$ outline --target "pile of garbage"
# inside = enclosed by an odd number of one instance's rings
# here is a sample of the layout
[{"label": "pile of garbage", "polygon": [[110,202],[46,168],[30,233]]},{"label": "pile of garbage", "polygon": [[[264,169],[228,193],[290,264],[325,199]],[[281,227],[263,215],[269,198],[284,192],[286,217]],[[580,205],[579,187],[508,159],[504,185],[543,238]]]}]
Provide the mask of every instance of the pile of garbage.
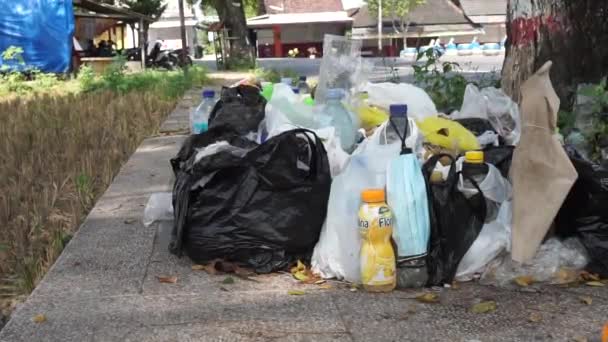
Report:
[{"label": "pile of garbage", "polygon": [[608,277],[608,172],[579,154],[573,146],[563,146],[555,136],[559,101],[549,79],[550,62],[523,84],[521,107],[499,89],[468,86],[460,111],[440,114],[424,90],[408,83],[371,83],[366,80],[366,66],[344,37],[328,36],[325,43],[319,83],[311,88],[303,78],[270,85],[262,80],[248,80],[224,89],[208,114],[193,114],[193,135],[189,136],[171,163],[176,178],[172,194],[153,195],[144,215],[148,225],[157,219],[172,217],[174,221],[169,250],[179,256],[185,254],[199,265],[220,259],[263,273],[285,270],[302,260],[309,264],[313,273],[322,278],[335,278],[358,284],[371,291],[389,291],[395,288],[438,286],[477,279],[483,283],[507,286],[520,276],[530,276],[540,282],[564,282],[563,273],[586,269],[599,277]]}]

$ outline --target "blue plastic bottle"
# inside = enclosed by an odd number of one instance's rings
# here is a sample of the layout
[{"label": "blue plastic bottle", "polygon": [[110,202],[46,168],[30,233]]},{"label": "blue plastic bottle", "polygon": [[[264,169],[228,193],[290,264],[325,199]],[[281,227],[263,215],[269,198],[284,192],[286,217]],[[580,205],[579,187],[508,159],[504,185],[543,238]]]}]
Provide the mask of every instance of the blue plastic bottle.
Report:
[{"label": "blue plastic bottle", "polygon": [[190,118],[191,134],[199,134],[207,131],[208,127],[208,122],[209,116],[215,104],[215,92],[212,90],[204,90],[202,94],[203,99],[201,103],[192,111]]},{"label": "blue plastic bottle", "polygon": [[340,140],[342,149],[347,152],[352,152],[355,144],[356,132],[351,115],[343,105],[341,101],[344,96],[343,89],[328,89],[326,95],[326,103],[323,109],[323,117],[321,120],[321,126],[332,126],[336,129],[336,133]]}]

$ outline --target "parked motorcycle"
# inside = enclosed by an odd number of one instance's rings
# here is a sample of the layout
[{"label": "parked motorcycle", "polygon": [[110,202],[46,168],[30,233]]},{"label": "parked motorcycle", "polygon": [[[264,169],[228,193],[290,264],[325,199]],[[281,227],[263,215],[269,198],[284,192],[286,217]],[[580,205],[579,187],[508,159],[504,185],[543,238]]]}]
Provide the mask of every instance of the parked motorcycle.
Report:
[{"label": "parked motorcycle", "polygon": [[[170,51],[162,51],[162,42],[156,42],[150,52],[146,58],[145,62],[146,68],[163,68],[169,70],[174,70],[178,65],[175,59],[172,55]],[[127,60],[132,61],[141,61],[141,49],[137,48],[126,49]],[[147,43],[146,45],[146,51],[147,49]]]},{"label": "parked motorcycle", "polygon": [[181,68],[185,66],[192,66],[193,64],[192,58],[188,55],[189,50],[190,49],[186,48],[186,57],[184,62],[182,62],[181,57],[182,49],[169,50],[169,56],[172,60],[174,64]]}]

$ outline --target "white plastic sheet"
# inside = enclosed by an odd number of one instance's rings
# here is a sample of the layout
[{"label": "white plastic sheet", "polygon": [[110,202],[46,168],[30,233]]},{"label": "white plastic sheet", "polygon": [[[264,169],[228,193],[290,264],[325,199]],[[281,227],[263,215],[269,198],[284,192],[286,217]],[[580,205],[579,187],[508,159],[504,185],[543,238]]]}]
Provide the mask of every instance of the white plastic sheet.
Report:
[{"label": "white plastic sheet", "polygon": [[158,221],[168,221],[173,220],[174,216],[173,215],[172,196],[172,192],[161,192],[152,194],[149,199],[144,210],[143,221],[144,226],[147,227]]},{"label": "white plastic sheet", "polygon": [[395,104],[408,104],[408,116],[416,120],[421,120],[430,116],[437,116],[437,110],[433,102],[426,92],[422,89],[413,85],[405,83],[368,83],[365,88],[368,93],[368,102],[372,105],[386,109],[389,109],[390,105]]}]

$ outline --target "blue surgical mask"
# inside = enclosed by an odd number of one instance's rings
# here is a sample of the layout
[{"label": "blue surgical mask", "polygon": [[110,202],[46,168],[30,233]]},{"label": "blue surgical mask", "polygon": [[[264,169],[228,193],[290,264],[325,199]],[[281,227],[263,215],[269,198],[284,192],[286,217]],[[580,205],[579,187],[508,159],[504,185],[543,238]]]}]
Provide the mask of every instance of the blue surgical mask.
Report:
[{"label": "blue surgical mask", "polygon": [[390,162],[387,172],[387,201],[393,213],[394,221],[393,237],[396,243],[399,260],[409,259],[423,256],[427,254],[428,244],[430,233],[430,223],[426,185],[421,169],[421,165],[414,154],[410,153],[402,155]]}]

